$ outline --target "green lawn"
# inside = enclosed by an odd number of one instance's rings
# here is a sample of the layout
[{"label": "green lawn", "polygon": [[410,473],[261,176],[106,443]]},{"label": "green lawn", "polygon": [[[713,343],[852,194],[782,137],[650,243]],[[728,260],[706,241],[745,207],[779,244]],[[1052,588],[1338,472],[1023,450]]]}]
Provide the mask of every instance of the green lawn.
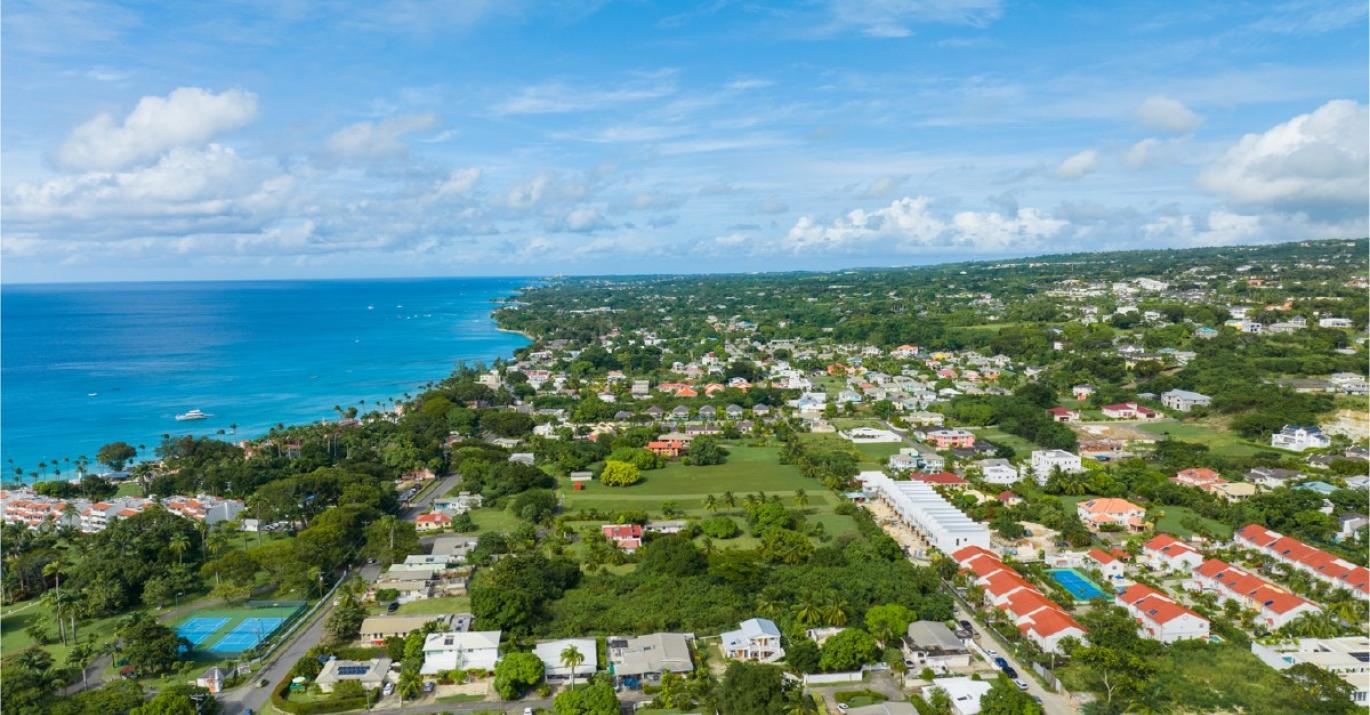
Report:
[{"label": "green lawn", "polygon": [[[470,611],[470,601],[468,596],[450,596],[426,599],[401,604],[395,615],[430,615],[454,613],[464,613]],[[370,609],[373,613],[380,614],[386,613],[386,608],[384,604],[378,604]]]},{"label": "green lawn", "polygon": [[[0,656],[8,657],[35,644],[27,629],[36,622],[47,622],[54,642],[44,646],[60,666],[71,649],[60,642],[55,624],[50,618],[51,612],[50,606],[44,602],[31,600],[15,604],[3,611],[3,625],[0,629]],[[85,642],[93,635],[98,643],[103,643],[111,639],[122,615],[94,620],[77,618],[77,632],[80,639]]]},{"label": "green lawn", "polygon": [[970,428],[972,432],[976,434],[977,438],[986,440],[997,445],[1006,446],[1012,448],[1018,456],[1023,457],[1029,456],[1032,451],[1040,450],[1041,447],[1021,437],[1004,432],[995,427],[982,427],[978,428]]},{"label": "green lawn", "polygon": [[144,496],[141,485],[137,482],[132,480],[119,483],[115,496],[121,497],[124,496]]},{"label": "green lawn", "polygon": [[1229,526],[1220,522],[1198,515],[1187,507],[1179,506],[1164,505],[1159,507],[1165,514],[1156,524],[1156,530],[1183,538],[1188,538],[1193,535],[1193,531],[1181,523],[1189,517],[1197,518],[1206,525],[1208,529],[1221,538],[1225,539],[1231,536],[1233,529]]},{"label": "green lawn", "polygon": [[484,532],[508,532],[522,521],[512,513],[504,509],[482,508],[468,512],[478,527],[477,535]]},{"label": "green lawn", "polygon": [[663,502],[674,502],[685,511],[702,509],[705,496],[721,497],[727,491],[738,497],[759,492],[789,496],[801,488],[812,498],[827,491],[820,482],[806,477],[794,465],[783,465],[778,463],[778,447],[730,446],[728,460],[722,465],[703,467],[684,466],[678,462],[671,462],[663,469],[645,471],[641,482],[629,487],[607,487],[597,481],[589,482],[581,492],[571,489],[569,480],[561,480],[565,511],[573,512],[583,509],[619,510],[624,509],[644,509],[650,512],[658,510]]},{"label": "green lawn", "polygon": [[1168,435],[1175,440],[1202,444],[1209,447],[1213,453],[1236,457],[1248,456],[1265,451],[1271,451],[1269,447],[1244,440],[1239,435],[1215,425],[1197,422],[1181,422],[1166,420],[1157,422],[1139,423],[1133,425],[1139,430],[1160,438]]},{"label": "green lawn", "polygon": [[882,467],[886,464],[890,456],[898,453],[900,449],[905,446],[901,441],[894,443],[870,443],[853,445],[862,456],[863,461]]}]

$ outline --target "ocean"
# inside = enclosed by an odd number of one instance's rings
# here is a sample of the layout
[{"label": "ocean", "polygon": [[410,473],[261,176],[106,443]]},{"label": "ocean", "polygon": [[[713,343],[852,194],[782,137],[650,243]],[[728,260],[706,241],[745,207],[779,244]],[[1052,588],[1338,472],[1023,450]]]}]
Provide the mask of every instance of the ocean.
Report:
[{"label": "ocean", "polygon": [[[45,461],[45,478],[55,478],[54,464],[60,465],[62,478],[74,477],[77,456],[93,458],[101,445],[118,439],[144,448],[149,457],[164,435],[215,435],[232,440],[261,435],[278,423],[295,424],[339,417],[333,407],[357,406],[362,413],[448,375],[458,362],[489,363],[528,343],[521,335],[498,330],[490,316],[495,302],[531,281],[511,278],[4,285],[0,290],[0,454],[6,479],[13,479],[16,466],[28,474]],[[177,422],[175,416],[196,408],[212,416],[202,421]]]}]

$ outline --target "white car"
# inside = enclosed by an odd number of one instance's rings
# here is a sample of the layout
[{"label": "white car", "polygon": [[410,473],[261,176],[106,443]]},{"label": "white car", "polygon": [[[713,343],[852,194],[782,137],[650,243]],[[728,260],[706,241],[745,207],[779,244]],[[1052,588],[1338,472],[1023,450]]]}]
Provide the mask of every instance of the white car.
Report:
[{"label": "white car", "polygon": [[1026,692],[1029,688],[1028,684],[1024,680],[1019,679],[1019,680],[1014,681],[1016,685],[1019,689]]},{"label": "white car", "polygon": [[525,707],[523,710],[523,715],[534,715],[534,711],[533,708],[529,707]]},{"label": "white car", "polygon": [[394,691],[396,685],[392,682],[386,682],[383,688],[383,696],[386,697],[390,696]]}]

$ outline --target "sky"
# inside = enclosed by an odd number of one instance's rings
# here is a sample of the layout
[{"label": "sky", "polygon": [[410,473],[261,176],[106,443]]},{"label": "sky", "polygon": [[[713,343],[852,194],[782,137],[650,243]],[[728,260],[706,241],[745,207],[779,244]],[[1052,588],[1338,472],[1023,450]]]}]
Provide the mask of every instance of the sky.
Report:
[{"label": "sky", "polygon": [[1365,1],[1091,2],[988,0],[716,0],[701,3],[484,0],[466,2],[253,0],[119,3],[102,0],[7,0],[0,11],[0,280],[12,282],[774,271],[901,265],[1074,251],[1238,244],[1367,234],[1367,19]]}]

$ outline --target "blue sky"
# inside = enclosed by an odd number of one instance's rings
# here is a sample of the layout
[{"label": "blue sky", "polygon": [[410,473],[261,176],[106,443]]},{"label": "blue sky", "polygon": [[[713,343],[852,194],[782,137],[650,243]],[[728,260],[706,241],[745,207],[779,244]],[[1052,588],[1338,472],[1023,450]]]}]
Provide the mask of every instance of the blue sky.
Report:
[{"label": "blue sky", "polygon": [[890,0],[544,3],[493,0],[429,6],[416,0],[341,2],[112,3],[99,0],[10,0],[3,5],[3,121],[0,136],[3,281],[34,281],[783,270],[909,264],[1078,250],[1228,244],[1367,234],[1367,23],[1365,2],[1081,3],[992,0]]}]

